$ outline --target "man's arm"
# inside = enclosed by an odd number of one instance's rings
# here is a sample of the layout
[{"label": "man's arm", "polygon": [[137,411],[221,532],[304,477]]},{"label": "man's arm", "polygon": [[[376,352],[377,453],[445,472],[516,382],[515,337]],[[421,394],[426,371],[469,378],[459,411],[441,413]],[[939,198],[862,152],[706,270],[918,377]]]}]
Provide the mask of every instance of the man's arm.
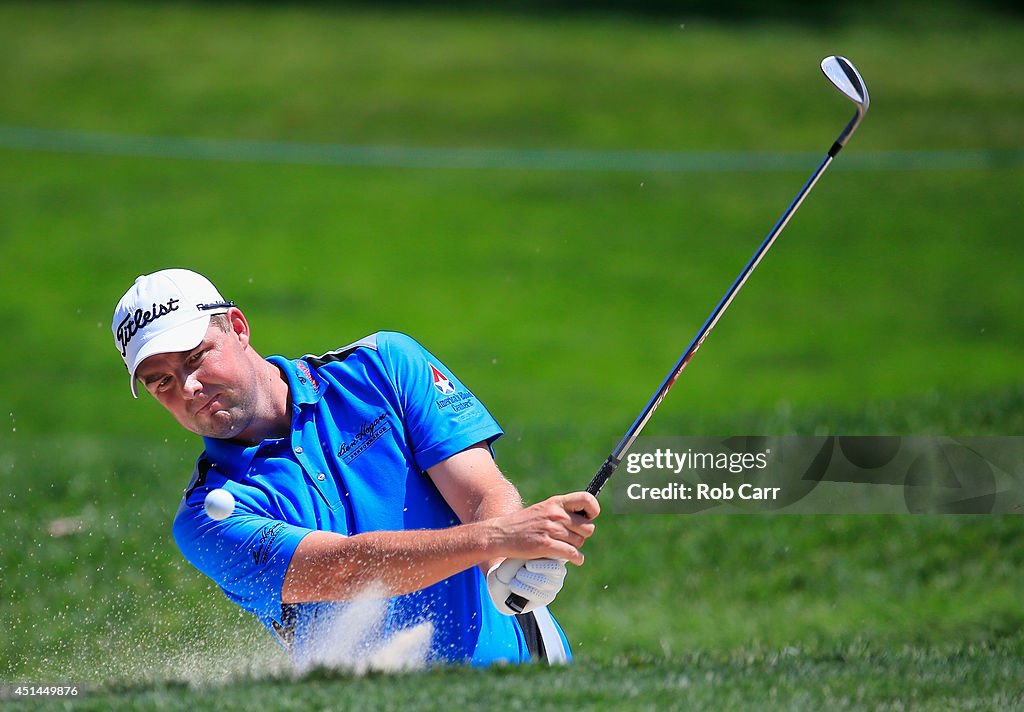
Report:
[{"label": "man's arm", "polygon": [[305,536],[296,549],[288,568],[282,589],[282,603],[290,603],[350,599],[371,588],[382,595],[399,595],[419,590],[472,566],[478,561],[482,551],[492,547],[493,533],[484,527],[457,527],[443,530],[388,531],[364,533],[349,537],[331,532],[315,531]]},{"label": "man's arm", "polygon": [[[504,477],[494,461],[488,443],[482,442],[430,468],[428,472],[442,495],[463,522],[483,521],[522,509],[521,497],[513,484]],[[546,557],[527,560],[521,558],[498,556],[482,562],[478,565],[486,578],[489,592],[498,610],[508,616],[520,610],[509,607],[508,600],[513,593],[528,602],[522,612],[551,603],[562,587],[566,572],[566,558]],[[593,532],[592,524],[586,531]]]},{"label": "man's arm", "polygon": [[481,442],[442,461],[427,471],[438,490],[463,523],[478,521],[510,513],[522,509],[522,500],[518,491],[512,483],[505,478],[496,465],[487,442]]},{"label": "man's arm", "polygon": [[[282,589],[282,603],[352,599],[372,586],[382,595],[398,595],[422,589],[479,563],[508,557],[521,559],[560,558],[579,565],[584,561],[579,548],[595,529],[592,520],[600,512],[597,500],[585,491],[550,498],[533,506],[504,515],[440,530],[386,531],[364,533],[349,537],[329,532],[312,532],[303,538],[292,557]],[[476,505],[487,510],[488,505],[481,501]]]},{"label": "man's arm", "polygon": [[[523,508],[522,499],[517,489],[498,469],[487,443],[479,443],[443,461],[427,471],[436,487],[463,524],[482,521],[516,512]],[[477,562],[484,574],[502,557]]]}]

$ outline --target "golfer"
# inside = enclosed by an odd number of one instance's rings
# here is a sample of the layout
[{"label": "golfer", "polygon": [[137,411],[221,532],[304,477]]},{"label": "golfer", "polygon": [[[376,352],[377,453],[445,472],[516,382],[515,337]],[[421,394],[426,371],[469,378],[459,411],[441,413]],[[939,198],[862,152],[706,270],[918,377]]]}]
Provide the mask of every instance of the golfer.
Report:
[{"label": "golfer", "polygon": [[[204,446],[173,523],[173,537],[187,560],[213,580],[233,602],[255,615],[300,664],[312,656],[348,601],[369,595],[387,601],[381,633],[384,638],[426,623],[432,634],[428,661],[480,664],[537,660],[555,663],[572,659],[565,636],[546,608],[562,587],[566,561],[582,565],[581,545],[592,534],[600,506],[588,492],[570,493],[524,508],[518,492],[495,465],[491,445],[503,432],[479,400],[434,356],[408,336],[383,331],[321,356],[263,358],[253,349],[247,317],[206,278],[190,270],[170,269],[139,277],[116,306],[111,328],[127,369],[134,397],[139,383],[186,429],[204,437]],[[217,487],[231,492],[237,504],[222,521],[206,516],[203,505],[206,494]],[[530,601],[523,615],[514,615],[504,602],[512,592]]]}]

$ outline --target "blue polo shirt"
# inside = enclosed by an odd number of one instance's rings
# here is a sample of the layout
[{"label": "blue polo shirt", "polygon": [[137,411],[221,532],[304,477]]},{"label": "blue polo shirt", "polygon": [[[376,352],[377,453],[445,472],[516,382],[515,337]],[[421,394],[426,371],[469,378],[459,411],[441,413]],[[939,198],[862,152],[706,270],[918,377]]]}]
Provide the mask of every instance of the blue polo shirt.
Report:
[{"label": "blue polo shirt", "polygon": [[[424,471],[478,442],[492,442],[503,433],[481,402],[437,359],[407,335],[382,331],[336,352],[292,360],[275,355],[267,359],[284,373],[290,388],[292,419],[291,436],[246,447],[228,441],[208,438],[173,524],[173,537],[187,560],[217,583],[229,599],[254,614],[300,660],[321,643],[318,639],[351,604],[340,602],[281,605],[281,590],[290,561],[299,541],[314,529],[352,535],[363,532],[447,528],[460,522]],[[530,660],[525,637],[515,618],[501,615],[490,601],[480,569],[473,567],[420,591],[387,599],[380,626],[383,637],[427,623],[433,628],[429,661],[481,664]],[[202,506],[207,492],[222,487],[233,494],[237,503],[231,515],[220,522],[207,517]]]}]

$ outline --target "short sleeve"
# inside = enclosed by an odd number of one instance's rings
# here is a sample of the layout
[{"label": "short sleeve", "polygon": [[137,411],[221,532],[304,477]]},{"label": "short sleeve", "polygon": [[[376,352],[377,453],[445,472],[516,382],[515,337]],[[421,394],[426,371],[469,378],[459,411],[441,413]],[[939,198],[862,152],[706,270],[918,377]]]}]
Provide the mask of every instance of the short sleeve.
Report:
[{"label": "short sleeve", "polygon": [[453,455],[479,442],[492,442],[503,434],[496,421],[476,396],[438,359],[412,338],[405,335],[391,332],[381,332],[378,336],[378,348],[384,367],[396,389],[401,405],[408,435],[418,467],[424,471]]},{"label": "short sleeve", "polygon": [[[216,583],[230,600],[255,614],[266,624],[281,620],[281,591],[290,561],[300,541],[311,530],[258,514],[247,506],[244,491],[236,492],[236,506],[231,515],[220,521],[212,520],[204,511],[203,502],[211,487],[201,487],[190,491],[183,502],[173,523],[173,536],[179,548],[187,560]],[[230,492],[235,483],[228,481],[222,486]]]}]

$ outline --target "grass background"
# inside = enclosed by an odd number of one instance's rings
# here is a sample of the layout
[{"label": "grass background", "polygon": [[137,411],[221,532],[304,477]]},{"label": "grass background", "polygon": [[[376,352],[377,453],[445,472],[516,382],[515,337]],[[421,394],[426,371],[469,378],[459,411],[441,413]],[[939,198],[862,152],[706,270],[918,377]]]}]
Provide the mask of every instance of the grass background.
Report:
[{"label": "grass background", "polygon": [[[354,707],[487,707],[496,698],[535,707],[860,709],[1018,707],[1021,703],[1021,525],[1016,517],[603,516],[587,558],[553,608],[575,644],[578,662],[571,670],[453,670],[364,679],[328,672],[295,682],[265,634],[182,561],[169,538],[170,521],[198,448],[150,399],[131,401],[109,333],[110,308],[138,273],[185,265],[205,272],[250,315],[261,354],[321,352],[382,328],[407,330],[440,355],[486,402],[508,432],[497,448],[500,464],[530,500],[585,484],[852,112],[814,66],[827,53],[851,56],[872,89],[871,113],[649,426],[649,434],[832,433],[1024,434],[1020,293],[1024,91],[1020,17],[951,4],[899,4],[859,15],[853,5],[826,23],[761,15],[757,22],[727,22],[681,10],[657,16],[372,8],[363,4],[0,3],[0,126],[142,136],[457,149],[783,153],[807,168],[691,172],[361,167],[146,157],[0,146],[0,317],[11,339],[0,353],[0,682],[87,682],[86,709],[317,709]],[[937,170],[871,169],[873,158],[980,149],[989,159],[981,165],[953,152]]]}]

